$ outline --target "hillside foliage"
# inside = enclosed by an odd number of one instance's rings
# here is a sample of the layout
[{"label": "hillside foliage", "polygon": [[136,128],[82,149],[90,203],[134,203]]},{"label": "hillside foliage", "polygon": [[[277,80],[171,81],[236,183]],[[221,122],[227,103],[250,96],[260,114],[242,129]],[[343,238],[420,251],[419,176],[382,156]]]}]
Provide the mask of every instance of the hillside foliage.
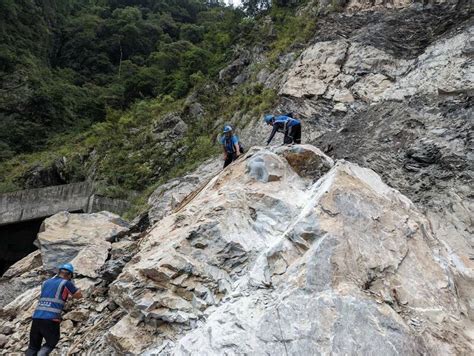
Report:
[{"label": "hillside foliage", "polygon": [[239,32],[238,26],[243,14],[239,11],[197,0],[107,0],[58,0],[44,1],[22,0],[18,1],[9,0],[0,2],[0,30],[2,41],[0,45],[0,66],[2,81],[0,120],[0,140],[4,158],[19,152],[31,152],[43,146],[46,141],[56,133],[83,129],[91,124],[105,119],[107,109],[124,110],[138,100],[168,95],[175,99],[183,98],[200,78],[214,77],[218,70],[229,58],[231,46]]},{"label": "hillside foliage", "polygon": [[[127,198],[130,191],[139,192],[141,198],[167,179],[182,174],[217,152],[216,138],[222,126],[237,112],[257,117],[275,104],[276,92],[250,80],[236,86],[218,80],[219,71],[240,55],[236,48],[259,46],[267,53],[267,62],[260,64],[274,69],[280,55],[294,45],[308,40],[315,23],[295,14],[297,1],[275,2],[272,8],[266,1],[244,2],[244,10],[228,7],[217,1],[193,0],[5,0],[0,3],[0,157],[0,193],[30,187],[26,182],[34,170],[56,166],[61,159],[61,184],[92,179],[101,187],[101,192],[107,196]],[[184,134],[164,145],[160,131],[173,113],[177,113],[187,126]],[[194,102],[199,102],[205,114],[198,119],[187,109]]]}]

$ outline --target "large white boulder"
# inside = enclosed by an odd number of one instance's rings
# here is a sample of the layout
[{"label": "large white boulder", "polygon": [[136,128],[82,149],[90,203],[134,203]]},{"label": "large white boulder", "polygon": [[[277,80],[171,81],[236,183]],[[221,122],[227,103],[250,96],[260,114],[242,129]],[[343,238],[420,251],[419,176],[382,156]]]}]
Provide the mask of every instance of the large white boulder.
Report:
[{"label": "large white boulder", "polygon": [[[439,355],[468,353],[474,345],[463,329],[464,325],[455,321],[462,319],[467,307],[458,297],[453,276],[453,271],[446,258],[446,252],[434,237],[427,219],[419,213],[411,202],[397,191],[386,186],[374,172],[346,162],[338,162],[332,170],[308,189],[302,205],[291,214],[288,210],[288,225],[284,231],[273,230],[273,238],[267,241],[267,248],[259,252],[244,277],[234,284],[235,288],[226,301],[210,312],[206,321],[178,342],[174,350],[175,354],[199,354],[203,355],[226,354],[350,354],[356,351],[362,354],[425,354]],[[255,214],[272,214],[262,206]],[[300,196],[294,194],[291,199],[296,202]],[[287,205],[289,210],[296,205]]]},{"label": "large white boulder", "polygon": [[37,238],[41,252],[44,269],[53,271],[57,269],[59,265],[67,262],[71,262],[75,268],[75,272],[79,275],[91,277],[97,277],[99,268],[105,263],[111,246],[111,242],[129,229],[129,224],[117,215],[107,212],[103,212],[91,214],[75,214],[67,212],[62,212],[44,220]]},{"label": "large white boulder", "polygon": [[[296,145],[267,150],[256,148],[213,179],[179,211],[162,219],[142,243],[140,252],[111,286],[110,295],[132,318],[131,334],[143,329],[140,323],[160,329],[160,340],[141,347],[151,354],[165,347],[172,354],[256,354],[275,353],[302,354],[321,353],[346,354],[358,350],[363,354],[448,354],[465,353],[473,347],[465,328],[466,301],[457,296],[453,267],[447,258],[447,252],[433,234],[429,222],[405,196],[388,186],[372,171],[344,161],[335,163],[312,146]],[[117,350],[122,350],[123,341],[112,338]]]}]

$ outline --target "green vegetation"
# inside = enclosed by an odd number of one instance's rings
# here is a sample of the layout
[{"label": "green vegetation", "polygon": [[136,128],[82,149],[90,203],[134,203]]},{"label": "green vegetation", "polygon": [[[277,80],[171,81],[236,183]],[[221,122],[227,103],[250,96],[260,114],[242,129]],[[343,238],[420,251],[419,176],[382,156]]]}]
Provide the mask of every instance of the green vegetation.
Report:
[{"label": "green vegetation", "polygon": [[95,122],[104,121],[108,109],[124,110],[138,100],[167,95],[174,99],[184,98],[196,81],[205,78],[213,78],[230,56],[231,43],[235,42],[242,13],[225,7],[209,5],[207,1],[199,0],[55,0],[40,2],[32,0],[0,1],[0,74],[2,81],[0,92],[0,145],[2,152],[0,159],[8,158],[17,153],[32,152],[44,146],[48,139],[60,132],[81,131]]},{"label": "green vegetation", "polygon": [[300,46],[310,40],[314,33],[316,28],[316,21],[307,14],[305,13],[300,16],[296,16],[294,9],[290,10],[278,7],[273,7],[271,13],[272,22],[277,33],[276,39],[272,44],[271,58],[274,59],[294,46]]},{"label": "green vegetation", "polygon": [[[235,57],[232,44],[261,46],[266,51],[267,61],[251,67],[255,75],[262,67],[274,68],[280,55],[292,51],[310,38],[315,22],[297,15],[294,2],[289,6],[276,2],[272,8],[261,7],[250,18],[241,11],[219,5],[216,1],[193,0],[54,0],[43,2],[23,0],[0,2],[0,76],[2,80],[0,87],[0,192],[22,189],[31,170],[53,168],[61,158],[61,176],[68,182],[82,181],[87,178],[95,181],[101,193],[111,197],[134,199],[134,206],[127,216],[131,217],[145,206],[148,195],[158,186],[197,167],[202,161],[220,152],[216,140],[222,125],[236,115],[242,119],[232,123],[242,128],[252,119],[273,108],[277,100],[276,92],[251,79],[232,89],[225,83],[216,84],[217,74]],[[196,116],[190,108],[195,103],[199,104],[205,114]]]}]

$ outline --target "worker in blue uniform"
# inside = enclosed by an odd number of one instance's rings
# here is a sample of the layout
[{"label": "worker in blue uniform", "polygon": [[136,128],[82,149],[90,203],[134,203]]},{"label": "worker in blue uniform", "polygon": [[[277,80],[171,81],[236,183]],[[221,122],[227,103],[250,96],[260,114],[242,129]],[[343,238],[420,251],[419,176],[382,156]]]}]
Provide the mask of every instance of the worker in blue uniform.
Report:
[{"label": "worker in blue uniform", "polygon": [[[56,346],[60,338],[60,326],[62,310],[69,296],[76,299],[82,298],[82,293],[74,284],[71,279],[73,278],[74,268],[69,262],[60,266],[58,274],[54,277],[45,281],[42,286],[40,297],[36,308],[33,315],[30,336],[29,346],[26,353],[27,356],[42,356],[49,355]],[[46,344],[42,344],[44,338]]]},{"label": "worker in blue uniform", "polygon": [[234,161],[243,153],[243,149],[242,145],[239,140],[238,136],[233,133],[233,129],[230,125],[226,125],[223,131],[223,135],[220,140],[220,142],[223,148],[224,156],[224,168]]},{"label": "worker in blue uniform", "polygon": [[269,114],[264,116],[264,120],[267,125],[271,125],[273,128],[270,136],[267,141],[267,145],[269,145],[277,132],[280,132],[284,134],[283,144],[294,144],[292,143],[301,144],[301,122],[298,120],[287,115],[282,115],[276,116]]}]

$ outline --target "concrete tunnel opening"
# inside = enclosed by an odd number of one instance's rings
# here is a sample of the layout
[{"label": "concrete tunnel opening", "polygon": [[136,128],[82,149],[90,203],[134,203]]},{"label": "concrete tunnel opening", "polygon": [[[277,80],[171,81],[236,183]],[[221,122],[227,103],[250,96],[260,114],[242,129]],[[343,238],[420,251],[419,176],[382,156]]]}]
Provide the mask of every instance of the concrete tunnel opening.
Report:
[{"label": "concrete tunnel opening", "polygon": [[94,185],[90,182],[81,182],[63,185],[32,189],[0,194],[0,278],[8,268],[15,263],[37,249],[34,242],[44,219],[61,211],[68,211],[74,213],[92,213],[102,211],[109,211],[117,214],[121,214],[129,209],[130,205],[128,201],[108,198],[94,193]]},{"label": "concrete tunnel opening", "polygon": [[37,249],[33,242],[35,241],[36,237],[44,218],[36,219],[10,224],[0,226],[0,276],[12,265]]},{"label": "concrete tunnel opening", "polygon": [[[40,218],[3,225],[0,225],[0,276],[2,276],[8,269],[12,265],[37,249],[37,247],[33,244],[36,239],[42,223],[47,217]],[[72,213],[81,213],[84,211],[80,210],[78,211],[72,211]]]}]

